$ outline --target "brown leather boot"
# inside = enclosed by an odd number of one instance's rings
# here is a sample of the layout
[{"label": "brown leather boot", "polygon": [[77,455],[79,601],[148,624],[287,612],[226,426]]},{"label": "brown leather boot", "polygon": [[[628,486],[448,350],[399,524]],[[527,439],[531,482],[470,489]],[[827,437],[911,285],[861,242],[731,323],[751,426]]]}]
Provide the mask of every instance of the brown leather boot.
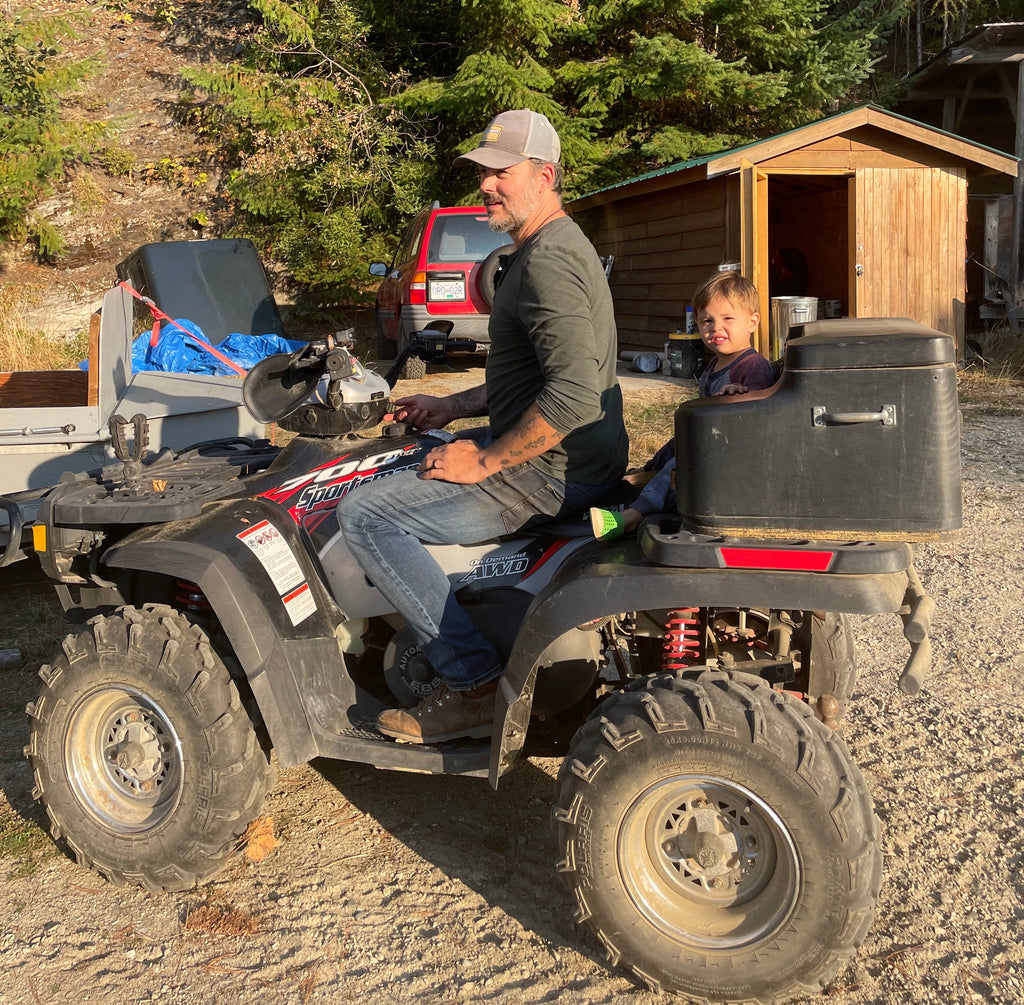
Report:
[{"label": "brown leather boot", "polygon": [[412,709],[387,709],[379,714],[377,722],[379,730],[384,734],[406,742],[424,744],[433,744],[460,737],[482,738],[491,735],[498,680],[494,679],[469,691],[452,691],[445,685],[441,685]]}]

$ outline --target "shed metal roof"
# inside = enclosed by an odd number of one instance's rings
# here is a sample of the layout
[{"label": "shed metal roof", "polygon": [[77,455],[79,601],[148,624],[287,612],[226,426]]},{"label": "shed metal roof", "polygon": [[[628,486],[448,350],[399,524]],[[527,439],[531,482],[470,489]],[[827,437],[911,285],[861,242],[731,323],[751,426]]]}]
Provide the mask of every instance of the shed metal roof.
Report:
[{"label": "shed metal roof", "polygon": [[870,104],[865,104],[846,111],[837,113],[771,137],[683,162],[678,162],[593,191],[572,201],[572,209],[584,209],[610,200],[610,193],[654,179],[690,172],[694,177],[678,179],[681,184],[720,176],[738,171],[741,161],[756,163],[773,158],[833,135],[866,125],[873,126],[933,147],[981,166],[987,170],[1017,176],[1018,159],[1003,152]]}]

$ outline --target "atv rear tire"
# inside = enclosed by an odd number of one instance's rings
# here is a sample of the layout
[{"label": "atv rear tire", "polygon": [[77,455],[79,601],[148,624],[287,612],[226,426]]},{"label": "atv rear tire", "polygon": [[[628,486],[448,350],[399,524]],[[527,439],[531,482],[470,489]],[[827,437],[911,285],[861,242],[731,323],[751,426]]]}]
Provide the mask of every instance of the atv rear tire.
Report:
[{"label": "atv rear tire", "polygon": [[35,777],[34,797],[46,806],[53,836],[64,841],[77,860],[116,883],[135,882],[151,890],[184,890],[216,873],[239,846],[239,840],[261,810],[272,773],[232,678],[202,632],[170,608],[151,606],[144,609],[124,608],[116,616],[94,618],[79,635],[65,638],[62,657],[39,671],[44,683],[37,700],[26,708],[33,722],[27,754]]},{"label": "atv rear tire", "polygon": [[695,675],[658,676],[606,700],[576,734],[558,776],[555,818],[563,860],[558,864],[575,898],[577,919],[592,927],[614,963],[624,962],[653,989],[678,991],[700,1002],[770,1003],[819,991],[864,939],[873,916],[882,872],[878,830],[867,788],[841,739],[816,719],[804,704],[750,675],[705,671]]},{"label": "atv rear tire", "polygon": [[804,620],[811,632],[809,676],[807,680],[801,680],[801,686],[808,691],[813,680],[816,699],[830,694],[836,699],[837,705],[833,721],[841,719],[853,693],[857,677],[857,666],[855,646],[848,616],[844,614],[826,613],[820,616],[811,612],[804,612]]}]

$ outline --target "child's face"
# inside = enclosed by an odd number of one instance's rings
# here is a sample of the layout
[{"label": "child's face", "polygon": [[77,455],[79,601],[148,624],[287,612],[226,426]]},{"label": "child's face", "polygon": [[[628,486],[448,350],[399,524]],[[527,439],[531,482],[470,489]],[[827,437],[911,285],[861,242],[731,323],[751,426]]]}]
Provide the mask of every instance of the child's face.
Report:
[{"label": "child's face", "polygon": [[704,344],[718,356],[725,357],[736,355],[750,347],[752,335],[758,323],[759,314],[734,305],[720,294],[713,297],[706,306],[698,315],[698,328]]}]

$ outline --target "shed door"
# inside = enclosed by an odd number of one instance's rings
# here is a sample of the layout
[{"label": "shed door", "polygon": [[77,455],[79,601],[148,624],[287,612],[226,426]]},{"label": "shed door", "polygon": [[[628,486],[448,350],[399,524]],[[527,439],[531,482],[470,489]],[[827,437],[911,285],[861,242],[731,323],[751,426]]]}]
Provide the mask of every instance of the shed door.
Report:
[{"label": "shed door", "polygon": [[754,339],[755,348],[767,358],[769,354],[769,334],[770,306],[768,286],[768,179],[766,174],[749,161],[742,160],[740,170],[741,273],[753,282],[758,289],[760,301],[760,320]]},{"label": "shed door", "polygon": [[852,245],[850,258],[852,315],[858,317],[907,317],[955,336],[959,346],[963,341],[965,278],[966,178],[961,168],[860,168],[851,182],[850,208]]}]

